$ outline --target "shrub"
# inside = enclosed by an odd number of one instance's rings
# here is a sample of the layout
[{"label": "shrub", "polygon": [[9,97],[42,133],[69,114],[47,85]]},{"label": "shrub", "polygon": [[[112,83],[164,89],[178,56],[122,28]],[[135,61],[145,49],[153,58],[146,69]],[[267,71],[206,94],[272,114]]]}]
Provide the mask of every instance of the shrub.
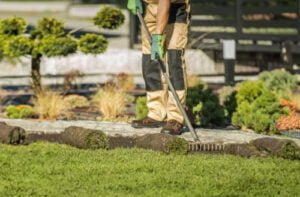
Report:
[{"label": "shrub", "polygon": [[85,107],[89,106],[89,102],[87,98],[83,96],[75,95],[69,95],[63,98],[63,99],[66,104],[67,106],[68,104],[68,108],[72,109],[74,108],[81,107]]},{"label": "shrub", "polygon": [[23,18],[19,17],[11,17],[4,19],[0,20],[0,34],[2,34],[10,36],[15,36],[20,35],[24,33],[25,33],[26,29],[28,25],[28,24]]},{"label": "shrub", "polygon": [[238,91],[237,96],[238,105],[237,110],[233,115],[232,120],[233,125],[238,126],[243,128],[252,129],[259,133],[264,133],[268,134],[276,132],[276,121],[280,116],[284,114],[288,114],[287,110],[281,106],[277,96],[272,92],[268,90],[264,87],[260,81],[252,82],[246,81],[241,84]]},{"label": "shrub", "polygon": [[86,136],[85,141],[87,150],[88,149],[108,149],[109,147],[109,139],[107,135],[101,131],[98,131],[96,130],[91,132]]},{"label": "shrub", "polygon": [[275,93],[281,96],[286,96],[286,95],[291,93],[291,90],[297,86],[297,77],[293,75],[286,71],[280,70],[273,70],[275,71],[268,72],[264,72],[259,75],[259,80],[261,80],[266,89],[270,90]]},{"label": "shrub", "polygon": [[286,99],[281,99],[281,102],[280,100],[281,105],[288,108],[290,113],[289,115],[284,115],[279,118],[276,123],[276,127],[279,131],[296,130],[300,129],[300,116],[298,113],[297,115],[298,106],[297,108],[297,103],[294,102]]},{"label": "shrub", "polygon": [[108,42],[105,37],[101,35],[91,34],[86,34],[82,36],[81,37],[78,44],[79,46],[80,51],[86,54],[90,53],[91,54],[97,54],[105,52],[108,46]]},{"label": "shrub", "polygon": [[[213,94],[211,89],[207,88],[202,84],[198,85],[198,86],[191,88],[188,89],[187,100],[187,105],[190,109],[194,109],[195,113],[193,115],[199,119],[200,120],[201,118],[201,126],[208,126],[215,125],[219,126],[224,124],[225,117],[224,108],[220,105],[219,100],[217,95]],[[200,111],[195,110],[200,103],[202,105]]]},{"label": "shrub", "polygon": [[44,91],[39,93],[38,93],[34,101],[34,108],[36,112],[39,116],[39,118],[44,119],[55,119],[59,117],[61,115],[68,115],[69,106],[66,103],[61,95],[55,92],[48,91]]},{"label": "shrub", "polygon": [[6,114],[9,118],[16,119],[30,118],[33,117],[34,113],[34,111],[32,107],[27,105],[23,105],[13,106],[11,105],[6,108]]},{"label": "shrub", "polygon": [[95,105],[99,108],[99,111],[101,111],[104,119],[114,119],[118,117],[125,109],[126,105],[128,102],[128,98],[126,94],[115,87],[111,85],[106,85],[98,91],[93,97],[93,101]]},{"label": "shrub", "polygon": [[225,109],[225,115],[231,120],[233,114],[236,110],[237,106],[237,98],[236,100],[237,88],[235,87],[230,86],[226,86],[218,90],[218,94],[220,99],[220,103]]},{"label": "shrub", "polygon": [[142,119],[146,117],[147,117],[148,112],[147,103],[147,98],[145,97],[138,97],[136,103],[136,115],[137,119]]},{"label": "shrub", "polygon": [[111,29],[115,29],[117,28],[124,23],[125,19],[125,17],[121,10],[119,9],[118,8],[105,6],[97,13],[96,17],[94,17],[94,24],[100,28]]}]

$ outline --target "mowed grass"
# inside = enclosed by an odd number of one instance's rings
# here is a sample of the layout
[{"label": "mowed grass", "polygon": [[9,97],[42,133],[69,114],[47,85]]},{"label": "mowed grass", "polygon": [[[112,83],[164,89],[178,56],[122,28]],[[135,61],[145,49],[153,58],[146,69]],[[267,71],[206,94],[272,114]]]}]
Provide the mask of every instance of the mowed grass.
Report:
[{"label": "mowed grass", "polygon": [[103,150],[81,150],[67,146],[47,143],[38,143],[27,146],[16,146],[0,145],[0,196],[10,197],[42,196],[51,196],[55,197],[66,196],[94,197],[105,196],[221,196],[285,196],[292,197],[300,196],[300,162],[273,158],[259,158],[247,159],[235,156],[221,155],[168,155],[157,152],[135,149],[118,149],[109,151]]}]

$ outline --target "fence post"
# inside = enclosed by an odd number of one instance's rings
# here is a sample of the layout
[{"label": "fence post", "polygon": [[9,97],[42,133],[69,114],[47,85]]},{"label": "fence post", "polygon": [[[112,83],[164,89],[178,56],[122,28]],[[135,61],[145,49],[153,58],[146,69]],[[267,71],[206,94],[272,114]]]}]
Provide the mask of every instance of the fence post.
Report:
[{"label": "fence post", "polygon": [[129,35],[130,39],[129,40],[129,45],[131,49],[135,47],[134,46],[137,42],[138,44],[138,33],[139,25],[137,19],[138,18],[134,15],[130,13],[130,23],[129,27],[130,25]]},{"label": "fence post", "polygon": [[225,71],[225,84],[228,85],[234,85],[235,81],[234,77],[235,73],[235,69],[236,51],[236,44],[235,40],[223,40],[223,56]]}]

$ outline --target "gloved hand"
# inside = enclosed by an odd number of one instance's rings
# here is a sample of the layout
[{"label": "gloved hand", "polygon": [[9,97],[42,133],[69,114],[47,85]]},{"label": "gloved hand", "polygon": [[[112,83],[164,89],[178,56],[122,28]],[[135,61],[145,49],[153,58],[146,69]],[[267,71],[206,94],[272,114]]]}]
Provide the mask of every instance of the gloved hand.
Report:
[{"label": "gloved hand", "polygon": [[162,40],[163,36],[160,34],[154,34],[152,35],[152,39],[151,56],[151,60],[157,60],[158,58],[162,59],[163,57],[163,45]]},{"label": "gloved hand", "polygon": [[143,11],[142,0],[128,0],[127,8],[133,13],[131,14],[137,15],[137,14],[139,11],[142,15],[143,13]]}]

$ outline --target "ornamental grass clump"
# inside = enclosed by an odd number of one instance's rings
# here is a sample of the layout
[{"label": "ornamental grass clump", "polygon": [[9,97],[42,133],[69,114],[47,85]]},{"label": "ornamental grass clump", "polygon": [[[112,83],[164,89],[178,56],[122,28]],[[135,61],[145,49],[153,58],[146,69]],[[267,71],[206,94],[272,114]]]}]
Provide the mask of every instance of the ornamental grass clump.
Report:
[{"label": "ornamental grass clump", "polygon": [[245,81],[239,85],[238,91],[236,96],[237,100],[237,111],[233,113],[232,121],[233,125],[240,127],[243,129],[251,129],[259,133],[271,134],[276,132],[276,122],[279,117],[285,114],[288,114],[288,109],[281,106],[278,97],[272,92],[264,87],[261,81]]},{"label": "ornamental grass clump", "polygon": [[60,94],[55,92],[48,91],[44,91],[37,94],[35,99],[33,103],[34,103],[34,107],[35,111],[39,116],[40,119],[45,119],[50,120],[57,119],[60,115],[68,116],[69,105],[68,105]]},{"label": "ornamental grass clump", "polygon": [[109,84],[108,84],[103,87],[99,89],[97,93],[94,95],[92,100],[95,106],[101,111],[103,119],[106,120],[111,120],[115,119],[123,113],[128,102],[128,96],[122,91],[121,91],[113,85]]}]

